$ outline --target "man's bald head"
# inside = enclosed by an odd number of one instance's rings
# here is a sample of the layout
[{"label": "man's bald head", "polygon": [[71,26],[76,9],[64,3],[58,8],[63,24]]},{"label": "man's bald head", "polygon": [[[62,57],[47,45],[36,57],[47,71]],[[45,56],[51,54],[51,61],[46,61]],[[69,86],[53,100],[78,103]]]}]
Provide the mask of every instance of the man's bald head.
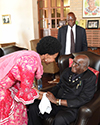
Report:
[{"label": "man's bald head", "polygon": [[89,56],[83,55],[78,55],[74,58],[72,66],[72,72],[77,73],[75,74],[80,74],[86,71],[88,68],[90,61],[88,57]]}]

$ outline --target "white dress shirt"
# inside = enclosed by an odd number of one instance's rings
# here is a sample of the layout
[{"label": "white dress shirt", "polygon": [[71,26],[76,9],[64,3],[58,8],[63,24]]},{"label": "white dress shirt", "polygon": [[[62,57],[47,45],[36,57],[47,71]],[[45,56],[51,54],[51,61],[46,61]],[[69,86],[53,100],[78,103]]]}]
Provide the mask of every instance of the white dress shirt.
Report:
[{"label": "white dress shirt", "polygon": [[[71,28],[68,24],[68,27],[66,37],[66,42],[65,55],[71,54],[70,50],[71,46]],[[74,36],[74,42],[76,42],[76,23],[72,28]]]}]

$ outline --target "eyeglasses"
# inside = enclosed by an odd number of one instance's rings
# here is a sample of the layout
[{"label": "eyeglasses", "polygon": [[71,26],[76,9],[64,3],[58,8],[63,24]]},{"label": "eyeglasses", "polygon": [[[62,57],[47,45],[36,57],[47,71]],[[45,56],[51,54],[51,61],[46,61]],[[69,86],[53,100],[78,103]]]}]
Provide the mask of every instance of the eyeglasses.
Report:
[{"label": "eyeglasses", "polygon": [[72,19],[67,19],[69,20],[66,19],[67,22],[71,22],[69,21],[73,22],[76,20]]},{"label": "eyeglasses", "polygon": [[73,63],[72,64],[79,66],[81,65],[73,60]]}]

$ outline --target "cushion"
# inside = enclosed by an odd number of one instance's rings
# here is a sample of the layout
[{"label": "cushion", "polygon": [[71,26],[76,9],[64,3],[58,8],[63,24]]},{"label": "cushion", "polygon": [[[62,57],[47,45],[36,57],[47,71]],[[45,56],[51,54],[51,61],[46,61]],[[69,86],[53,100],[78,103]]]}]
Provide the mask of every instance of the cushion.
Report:
[{"label": "cushion", "polygon": [[[96,70],[91,67],[88,67],[88,69],[92,71],[96,76],[96,84],[97,84],[99,73],[100,72]],[[71,58],[69,58],[69,66],[70,68],[73,62],[73,59]]]}]

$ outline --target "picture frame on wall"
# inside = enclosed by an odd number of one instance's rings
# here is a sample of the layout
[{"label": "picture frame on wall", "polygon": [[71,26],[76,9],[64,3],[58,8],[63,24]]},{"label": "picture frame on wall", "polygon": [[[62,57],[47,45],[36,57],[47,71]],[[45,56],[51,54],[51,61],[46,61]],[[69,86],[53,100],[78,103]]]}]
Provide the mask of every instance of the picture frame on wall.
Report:
[{"label": "picture frame on wall", "polygon": [[83,0],[83,17],[100,17],[100,0]]},{"label": "picture frame on wall", "polygon": [[5,15],[2,15],[2,18],[3,24],[10,24],[11,22],[11,15],[9,14]]},{"label": "picture frame on wall", "polygon": [[87,23],[87,28],[90,29],[98,29],[99,25],[99,20],[88,20]]}]

